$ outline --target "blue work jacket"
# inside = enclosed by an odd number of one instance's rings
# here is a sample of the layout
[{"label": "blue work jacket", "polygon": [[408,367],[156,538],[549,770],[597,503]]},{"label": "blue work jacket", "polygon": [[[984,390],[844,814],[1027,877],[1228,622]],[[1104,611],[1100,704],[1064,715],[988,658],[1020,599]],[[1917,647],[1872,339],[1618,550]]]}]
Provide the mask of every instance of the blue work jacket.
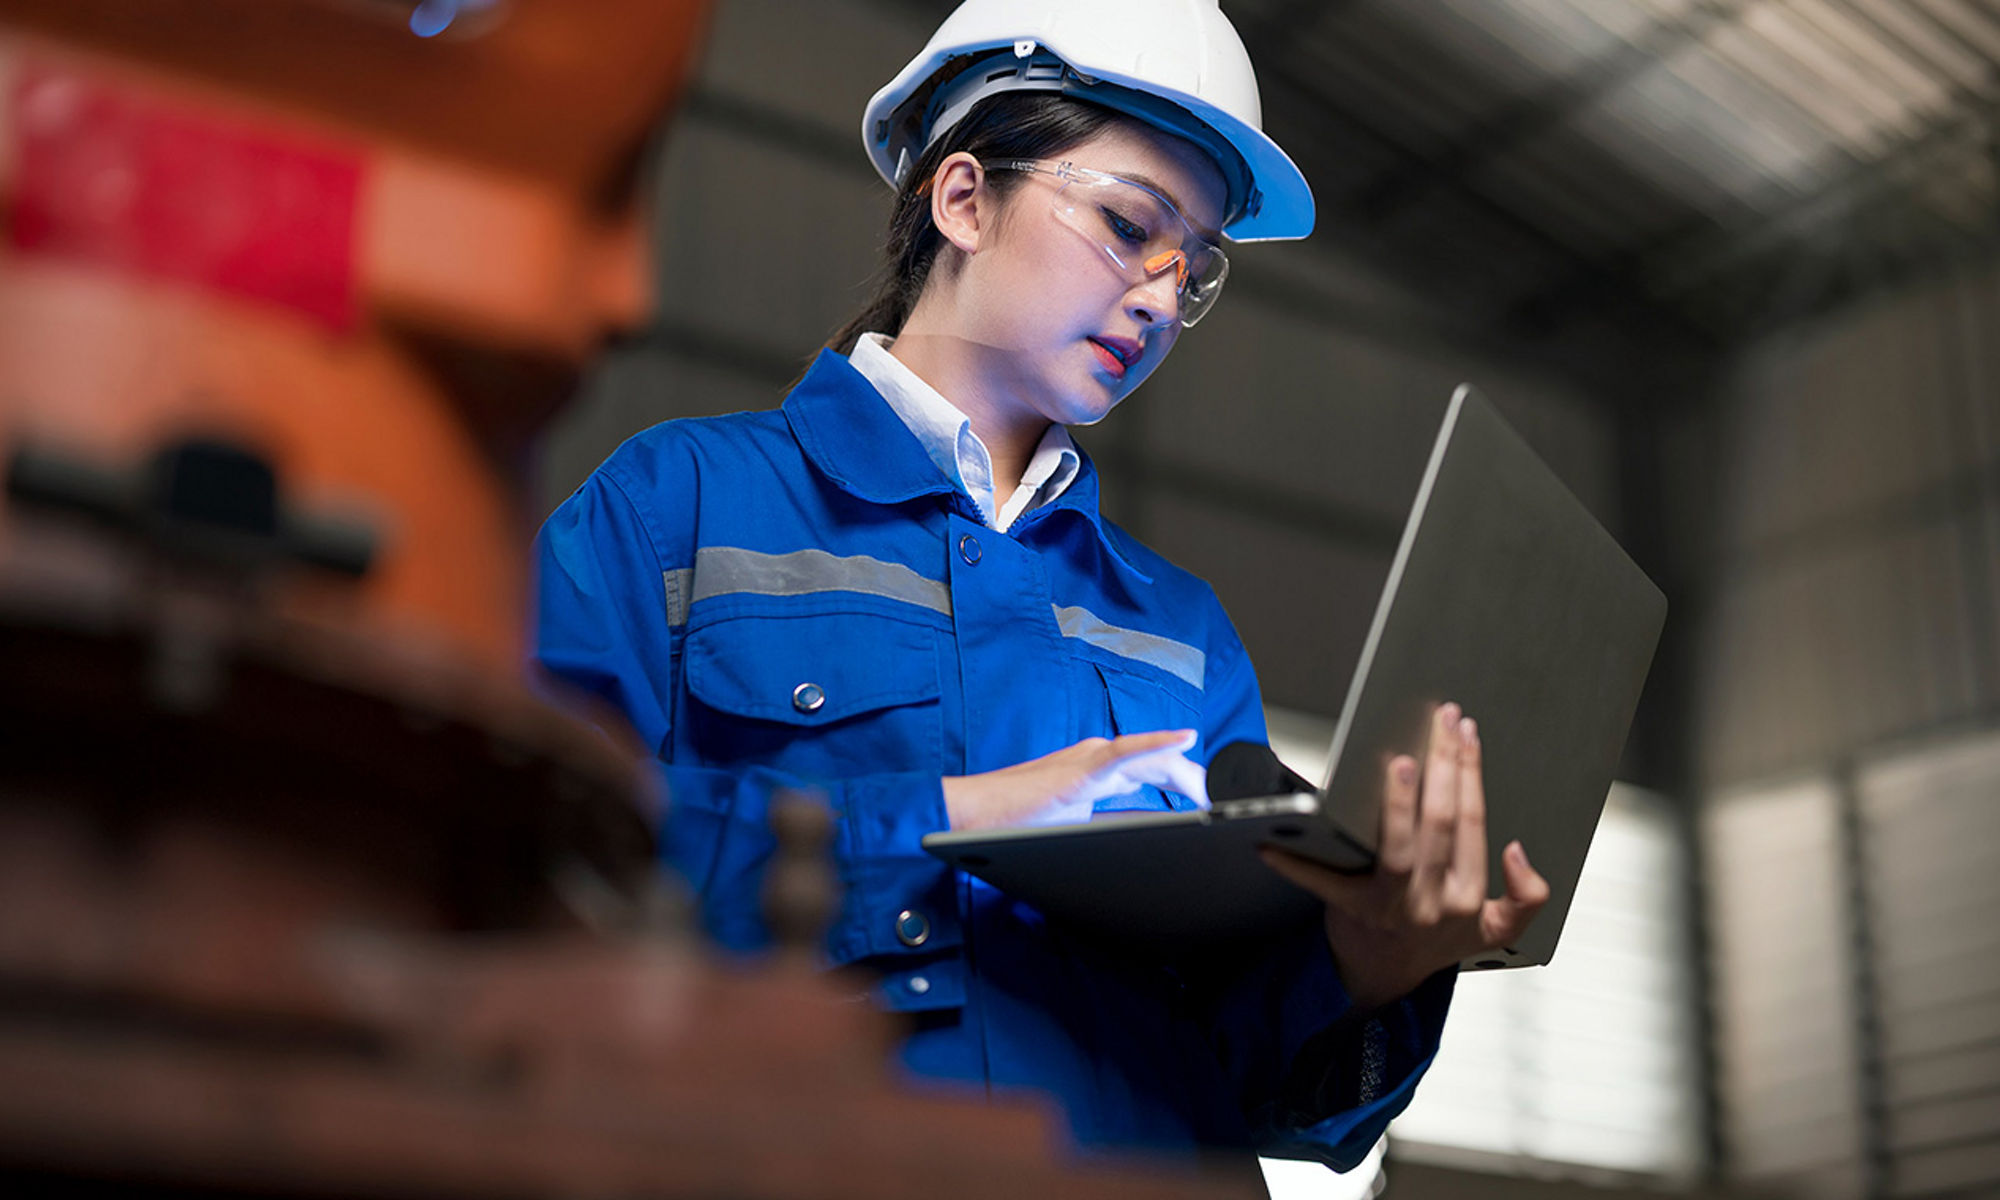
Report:
[{"label": "blue work jacket", "polygon": [[[752,952],[768,941],[760,910],[761,875],[775,848],[767,813],[774,792],[798,788],[824,795],[836,817],[835,853],[845,896],[825,942],[830,962],[872,967],[881,1004],[910,1016],[901,1061],[920,1077],[1054,1095],[1079,1145],[1156,1149],[1235,1145],[1351,1166],[1403,1106],[1436,1045],[1451,987],[1448,973],[1378,1015],[1353,1014],[1318,931],[1221,974],[1124,961],[1045,923],[1036,911],[926,854],[920,837],[947,827],[941,777],[1003,769],[1095,736],[1192,727],[1197,762],[1233,740],[1266,740],[1257,684],[1242,645],[1210,589],[1100,516],[1097,475],[1087,458],[1069,489],[1000,532],[990,529],[871,385],[839,354],[824,352],[777,411],[668,422],[631,437],[549,518],[538,540],[537,657],[544,669],[617,705],[659,758],[668,799],[661,830],[664,859],[690,882],[708,933],[729,949]],[[1150,789],[1099,808],[1186,807],[1187,799]]]}]

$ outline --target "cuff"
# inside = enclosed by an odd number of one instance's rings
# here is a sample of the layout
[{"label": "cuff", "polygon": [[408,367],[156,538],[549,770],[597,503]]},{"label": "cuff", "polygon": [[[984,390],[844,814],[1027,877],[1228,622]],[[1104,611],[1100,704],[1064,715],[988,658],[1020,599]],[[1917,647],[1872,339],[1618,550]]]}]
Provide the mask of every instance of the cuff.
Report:
[{"label": "cuff", "polygon": [[1277,1124],[1283,1144],[1265,1150],[1278,1156],[1318,1159],[1345,1170],[1366,1153],[1391,1118],[1406,1107],[1438,1047],[1456,976],[1455,967],[1435,974],[1397,1003],[1368,1013],[1350,1010],[1307,1040],[1294,1060],[1282,1086]]},{"label": "cuff", "polygon": [[948,827],[941,778],[936,774],[908,773],[869,776],[844,782],[835,791],[834,802],[840,826],[838,851],[845,894],[839,917],[829,935],[829,951],[838,964],[878,956],[930,956],[963,944],[952,868],[922,848],[921,838]]}]

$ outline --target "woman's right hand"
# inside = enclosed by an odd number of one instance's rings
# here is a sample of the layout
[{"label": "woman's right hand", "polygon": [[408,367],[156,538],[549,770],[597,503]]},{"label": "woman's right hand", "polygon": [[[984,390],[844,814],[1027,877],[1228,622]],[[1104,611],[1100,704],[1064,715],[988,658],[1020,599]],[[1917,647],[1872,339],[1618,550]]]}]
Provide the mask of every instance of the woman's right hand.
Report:
[{"label": "woman's right hand", "polygon": [[1180,793],[1208,807],[1204,769],[1184,755],[1196,742],[1195,730],[1179,730],[1086,739],[1063,750],[997,771],[943,779],[944,799],[951,830],[986,829],[1022,825],[1087,821],[1097,800],[1136,791],[1147,784]]}]

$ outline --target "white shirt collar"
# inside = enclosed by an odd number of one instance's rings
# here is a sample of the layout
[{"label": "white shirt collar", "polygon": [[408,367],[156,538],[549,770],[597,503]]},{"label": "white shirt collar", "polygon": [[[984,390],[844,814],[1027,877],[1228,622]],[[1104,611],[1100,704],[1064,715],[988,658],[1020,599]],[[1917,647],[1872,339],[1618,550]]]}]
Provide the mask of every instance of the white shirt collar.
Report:
[{"label": "white shirt collar", "polygon": [[1073,482],[1080,469],[1080,455],[1065,428],[1052,423],[1040,441],[1021,480],[1004,503],[996,506],[996,485],[989,451],[972,430],[968,417],[888,351],[893,340],[879,333],[862,334],[849,360],[881,395],[916,437],[941,473],[971,498],[985,525],[1004,532],[1026,511],[1055,499]]}]

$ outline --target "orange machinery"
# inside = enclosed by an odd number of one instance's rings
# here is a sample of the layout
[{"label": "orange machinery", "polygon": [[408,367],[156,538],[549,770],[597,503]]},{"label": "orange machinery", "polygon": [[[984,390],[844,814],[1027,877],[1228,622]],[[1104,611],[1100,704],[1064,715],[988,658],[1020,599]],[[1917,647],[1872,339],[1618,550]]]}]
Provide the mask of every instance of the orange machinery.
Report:
[{"label": "orange machinery", "polygon": [[361,586],[329,596],[293,587],[283,604],[515,669],[524,623],[524,447],[610,333],[643,321],[650,302],[640,167],[649,137],[689,75],[706,0],[460,0],[460,19],[434,37],[416,37],[410,23],[438,0],[0,0],[0,452],[22,437],[108,461],[135,460],[171,435],[219,432],[266,455],[286,490],[306,503],[354,510],[379,532],[377,563]]}]

